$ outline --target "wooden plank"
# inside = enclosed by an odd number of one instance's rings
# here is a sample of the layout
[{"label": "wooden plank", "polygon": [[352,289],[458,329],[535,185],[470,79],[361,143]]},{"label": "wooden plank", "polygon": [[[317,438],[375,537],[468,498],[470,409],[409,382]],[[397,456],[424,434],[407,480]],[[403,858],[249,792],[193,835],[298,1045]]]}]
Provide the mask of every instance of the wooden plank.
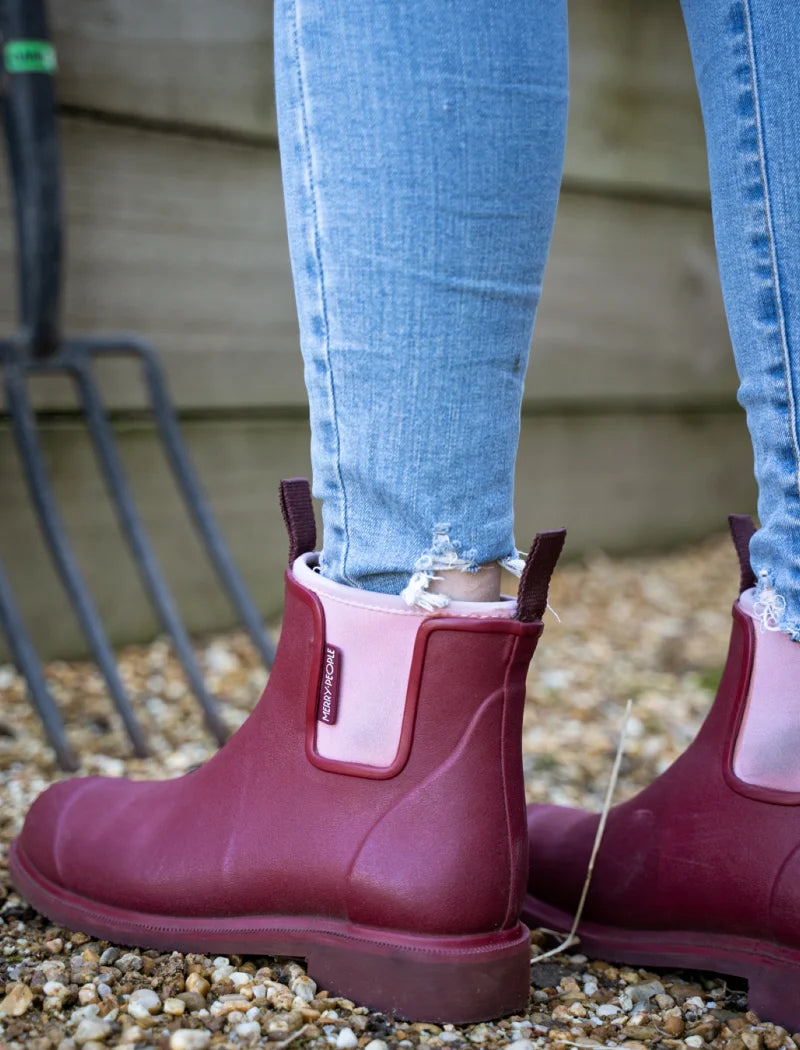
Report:
[{"label": "wooden plank", "polygon": [[[68,105],[209,131],[221,130],[273,141],[276,133],[272,78],[272,4],[246,0],[171,0],[167,4],[154,0],[66,0],[50,10],[61,63],[59,86],[61,100]],[[571,120],[565,171],[567,181],[706,194],[707,180],[703,133],[679,4],[653,0],[570,0]]]},{"label": "wooden plank", "polygon": [[[754,506],[754,487],[747,466],[752,460],[743,416],[738,412],[678,415],[667,413],[594,416],[525,415],[517,471],[517,542],[525,546],[537,529],[567,525],[569,557],[597,549],[620,551],[675,546],[722,528],[730,509],[745,511]],[[280,610],[286,542],[276,498],[279,477],[308,473],[308,433],[305,421],[219,420],[186,422],[184,434],[235,556],[263,611],[272,616]],[[117,642],[150,638],[159,630],[119,535],[83,429],[71,422],[47,424],[44,436],[55,491],[78,556],[112,637]],[[117,424],[119,443],[143,513],[191,631],[202,633],[229,625],[233,619],[190,529],[150,429],[137,423]],[[0,487],[3,497],[0,555],[14,582],[26,620],[43,654],[66,655],[82,651],[82,642],[69,607],[57,583],[27,501],[7,426],[0,425]]]},{"label": "wooden plank", "polygon": [[567,555],[572,557],[599,549],[614,553],[672,548],[725,528],[730,511],[755,513],[756,492],[752,472],[752,451],[743,411],[692,413],[617,414],[598,416],[531,415],[523,419],[516,475],[516,543],[526,545],[537,530],[565,526],[568,530]]},{"label": "wooden plank", "polygon": [[530,403],[567,400],[579,404],[614,402],[688,404],[719,400],[731,402],[737,383],[718,277],[710,214],[693,208],[564,193],[561,199],[533,344],[533,356],[525,394]]},{"label": "wooden plank", "polygon": [[[65,326],[70,331],[133,330],[148,336],[161,349],[180,405],[196,407],[302,403],[304,395],[277,151],[104,125],[84,120],[63,121],[65,184],[68,218]],[[140,393],[127,371],[108,376],[106,386],[112,406],[127,407],[141,403]],[[0,269],[11,272],[11,229],[4,198],[0,221]],[[13,326],[14,297],[10,282],[0,287],[0,331]],[[62,386],[44,390],[40,404],[59,408],[71,402]]]},{"label": "wooden plank", "polygon": [[[66,188],[69,213],[66,324],[72,331],[129,329],[147,334],[162,352],[178,404],[187,408],[238,408],[305,404],[277,153],[271,149],[192,139],[71,119],[64,122]],[[736,386],[716,271],[710,215],[694,207],[563,193],[534,344],[534,360],[525,395],[530,403],[561,401],[589,404],[612,400],[693,403],[730,399]],[[142,403],[129,371],[122,369],[104,377],[111,405],[122,408]],[[0,268],[13,270],[10,222],[5,198],[0,209]],[[14,295],[11,281],[0,286],[0,332],[14,326]],[[52,384],[39,390],[41,406],[61,409],[72,404],[68,390]]]},{"label": "wooden plank", "polygon": [[704,133],[691,58],[679,3],[650,0],[570,0],[570,60],[571,98],[565,172],[565,183],[604,186],[704,197],[709,193]]},{"label": "wooden plank", "polygon": [[51,22],[59,56],[59,92],[62,103],[103,112],[211,130],[240,133],[274,140],[276,133],[273,82],[272,3],[257,0],[179,0],[72,0],[51,5]]}]

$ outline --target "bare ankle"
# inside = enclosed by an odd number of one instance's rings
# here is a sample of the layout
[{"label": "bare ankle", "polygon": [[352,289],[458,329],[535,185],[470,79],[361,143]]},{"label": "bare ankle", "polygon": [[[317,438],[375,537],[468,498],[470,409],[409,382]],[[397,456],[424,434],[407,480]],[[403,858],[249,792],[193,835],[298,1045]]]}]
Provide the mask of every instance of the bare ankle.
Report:
[{"label": "bare ankle", "polygon": [[430,580],[428,588],[430,592],[444,595],[456,601],[495,602],[500,598],[501,569],[499,563],[495,562],[481,566],[475,571],[464,571],[460,569],[448,570],[437,570],[434,578]]}]

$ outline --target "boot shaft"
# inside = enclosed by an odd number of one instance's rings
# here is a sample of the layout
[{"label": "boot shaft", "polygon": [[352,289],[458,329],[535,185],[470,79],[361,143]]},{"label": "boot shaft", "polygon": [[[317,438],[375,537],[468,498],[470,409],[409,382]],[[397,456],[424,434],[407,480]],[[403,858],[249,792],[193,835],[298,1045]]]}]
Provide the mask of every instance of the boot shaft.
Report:
[{"label": "boot shaft", "polygon": [[[330,836],[323,829],[335,819],[337,840],[329,845],[320,879],[332,889],[345,887],[336,911],[352,921],[396,929],[413,928],[439,933],[471,933],[516,924],[527,871],[521,731],[527,669],[542,629],[541,623],[523,624],[510,617],[478,619],[451,615],[417,616],[408,676],[401,689],[403,702],[397,746],[383,767],[319,754],[319,729],[338,729],[321,721],[321,702],[330,666],[325,611],[319,595],[302,585],[290,569],[286,582],[286,608],[280,646],[269,684],[247,731],[271,733],[270,727],[281,726],[282,747],[259,777],[293,783],[297,793],[290,806],[302,832],[291,853],[309,854],[308,863],[318,869],[310,854]],[[359,637],[336,647],[343,670],[347,663],[381,658],[375,649],[364,651]],[[344,720],[353,697],[339,692],[337,718]],[[317,883],[303,906],[329,896]],[[383,648],[392,646],[390,624],[384,628]],[[243,758],[253,747],[242,741]],[[227,747],[239,749],[238,735]]]}]

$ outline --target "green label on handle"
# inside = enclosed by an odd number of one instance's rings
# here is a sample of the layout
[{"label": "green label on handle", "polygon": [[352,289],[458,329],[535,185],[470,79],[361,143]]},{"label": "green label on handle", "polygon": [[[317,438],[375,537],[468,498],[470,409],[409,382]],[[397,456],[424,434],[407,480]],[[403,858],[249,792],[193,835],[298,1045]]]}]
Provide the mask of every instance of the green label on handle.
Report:
[{"label": "green label on handle", "polygon": [[21,73],[35,73],[54,74],[57,69],[57,61],[55,48],[48,41],[32,40],[14,40],[5,44],[3,48],[4,65],[7,72],[12,74]]}]

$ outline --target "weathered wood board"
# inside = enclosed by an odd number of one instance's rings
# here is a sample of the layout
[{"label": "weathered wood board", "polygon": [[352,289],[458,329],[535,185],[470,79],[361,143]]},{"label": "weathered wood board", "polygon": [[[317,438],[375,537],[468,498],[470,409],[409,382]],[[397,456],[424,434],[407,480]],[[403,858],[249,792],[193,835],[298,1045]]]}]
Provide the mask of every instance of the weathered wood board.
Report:
[{"label": "weathered wood board", "polygon": [[[568,554],[572,556],[597,549],[612,551],[673,546],[722,528],[729,510],[748,511],[754,504],[750,447],[742,416],[736,412],[710,414],[524,415],[517,473],[517,543],[525,546],[538,528],[569,527]],[[250,419],[185,422],[184,433],[239,566],[267,616],[280,612],[287,543],[276,499],[279,477],[308,473],[308,434],[305,420]],[[71,422],[48,423],[44,432],[48,463],[68,531],[110,634],[115,641],[151,638],[159,630],[119,534],[83,429]],[[192,534],[149,426],[129,422],[116,424],[119,443],[145,518],[191,631],[201,633],[230,623],[233,616]],[[61,656],[82,651],[82,640],[45,551],[22,485],[7,427],[0,424],[0,555],[18,592],[23,614],[42,652]]]},{"label": "weathered wood board", "polygon": [[[188,408],[236,408],[305,404],[277,153],[274,149],[193,139],[69,118],[63,122],[68,217],[66,327],[74,331],[130,329],[148,335],[161,350],[178,404]],[[562,197],[534,343],[535,366],[530,373],[525,397],[532,403],[627,401],[702,403],[729,399],[736,384],[721,301],[709,213],[696,207],[565,192]],[[0,273],[13,273],[13,242],[6,196],[0,208]],[[123,408],[141,403],[127,372],[121,380],[107,379],[110,404]],[[15,306],[13,281],[0,283],[0,330],[12,330]],[[50,387],[42,391],[39,404],[58,409],[73,403],[62,387]]]},{"label": "weathered wood board", "polygon": [[59,94],[62,104],[190,128],[237,133],[274,140],[276,133],[273,82],[273,4],[267,0],[138,0],[63,0],[50,6],[50,18],[59,58]]},{"label": "weathered wood board", "polygon": [[570,74],[571,96],[565,175],[567,185],[582,185],[703,198],[709,193],[704,131],[689,49],[679,0],[569,0],[570,24]]},{"label": "weathered wood board", "polygon": [[[61,63],[60,94],[64,104],[153,122],[274,140],[276,133],[272,78],[272,3],[249,0],[176,0],[72,0],[52,5],[51,15]],[[707,194],[707,177],[702,126],[679,3],[660,0],[570,0],[571,124],[565,170],[567,180],[697,194]]]}]

